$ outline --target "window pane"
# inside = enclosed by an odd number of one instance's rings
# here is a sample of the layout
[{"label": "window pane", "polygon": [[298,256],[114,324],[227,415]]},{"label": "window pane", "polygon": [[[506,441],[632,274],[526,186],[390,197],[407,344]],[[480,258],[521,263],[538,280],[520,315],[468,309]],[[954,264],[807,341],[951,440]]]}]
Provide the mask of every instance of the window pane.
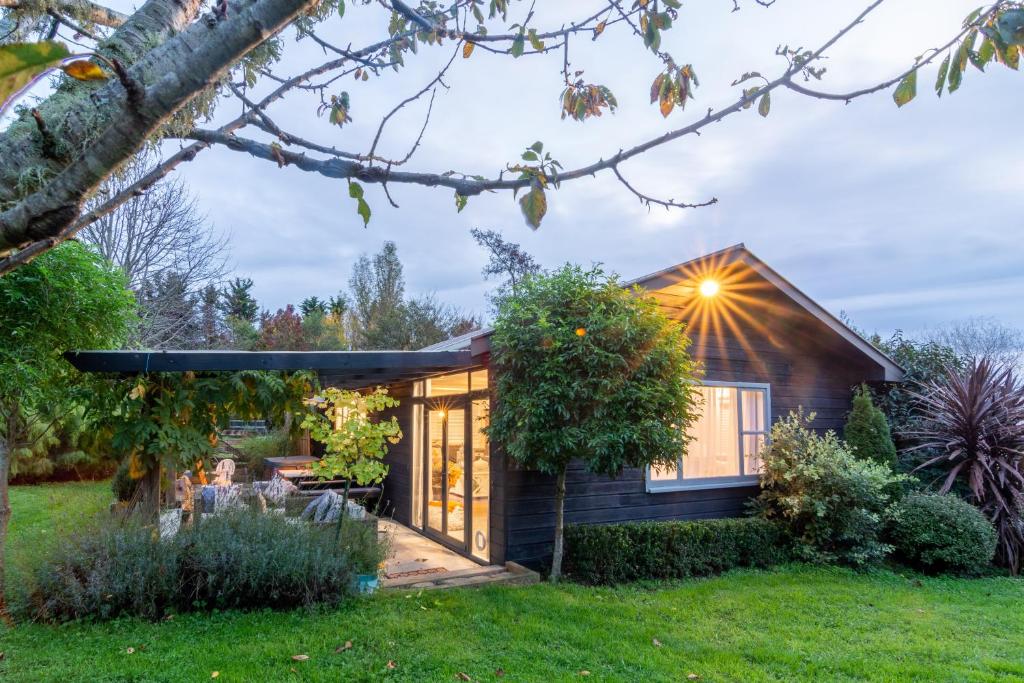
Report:
[{"label": "window pane", "polygon": [[423,406],[413,404],[412,432],[413,458],[411,474],[412,494],[412,518],[413,526],[417,528],[423,528],[423,502],[422,498],[423,490],[423,436],[422,432],[423,414]]},{"label": "window pane", "polygon": [[762,433],[755,435],[746,435],[743,437],[744,459],[744,474],[749,475],[760,474],[762,467],[760,455],[764,447],[765,437]]},{"label": "window pane", "polygon": [[487,369],[482,369],[471,372],[471,387],[472,391],[476,391],[486,389],[488,388],[488,373]]},{"label": "window pane", "polygon": [[483,431],[489,424],[489,399],[472,401],[472,417],[473,421],[472,442],[472,529],[471,550],[474,555],[485,561],[489,561],[489,495],[490,485],[489,448],[487,436]]},{"label": "window pane", "polygon": [[448,410],[447,421],[447,451],[446,455],[448,496],[447,533],[451,538],[461,541],[465,538],[465,416],[465,411],[461,409]]},{"label": "window pane", "polygon": [[426,380],[427,392],[428,397],[442,396],[456,394],[463,394],[468,392],[469,388],[469,377],[468,373],[463,372],[455,374],[437,377]]},{"label": "window pane", "polygon": [[649,477],[651,481],[675,481],[678,477],[678,464],[674,464],[669,466],[651,466]]},{"label": "window pane", "polygon": [[765,411],[764,404],[765,395],[763,391],[759,390],[741,390],[742,401],[743,427],[743,432],[761,432],[765,431],[764,420],[764,415]]},{"label": "window pane", "polygon": [[690,427],[691,442],[683,459],[683,479],[736,476],[740,475],[739,466],[738,416],[736,401],[737,390],[731,387],[699,387],[703,400],[701,417]]}]

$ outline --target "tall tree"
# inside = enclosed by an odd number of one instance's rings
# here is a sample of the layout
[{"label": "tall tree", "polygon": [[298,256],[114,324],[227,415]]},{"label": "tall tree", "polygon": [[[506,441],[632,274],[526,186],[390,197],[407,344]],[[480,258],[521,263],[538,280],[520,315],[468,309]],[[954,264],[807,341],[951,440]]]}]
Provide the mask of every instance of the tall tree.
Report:
[{"label": "tall tree", "polygon": [[381,251],[371,258],[363,254],[355,263],[350,281],[352,297],[351,320],[351,342],[355,349],[388,349],[401,350],[418,349],[478,328],[479,324],[475,317],[467,315],[455,308],[441,304],[432,296],[423,296],[409,300],[405,299],[405,284],[402,264],[395,243],[386,241]]},{"label": "tall tree", "polygon": [[[973,11],[943,44],[916,51],[917,59],[894,75],[875,76],[852,92],[833,92],[817,84],[825,78],[825,61],[852,31],[872,18],[884,0],[864,0],[864,10],[839,22],[835,31],[812,49],[778,48],[780,66],[774,73],[737,73],[736,92],[724,101],[689,108],[690,117],[630,146],[614,140],[574,167],[565,169],[538,140],[511,163],[500,164],[490,173],[452,171],[442,158],[431,159],[427,172],[407,169],[427,130],[431,101],[440,87],[450,88],[449,69],[457,57],[468,59],[483,51],[518,60],[553,51],[562,53],[557,115],[580,123],[617,110],[616,94],[572,63],[573,46],[619,32],[630,37],[638,54],[654,53],[656,66],[647,71],[651,101],[666,119],[683,119],[698,82],[692,56],[671,54],[671,30],[688,18],[680,0],[625,3],[605,0],[583,10],[565,3],[537,4],[495,0],[422,1],[413,6],[404,1],[331,3],[308,0],[250,0],[239,6],[218,3],[200,20],[205,4],[196,0],[148,0],[127,15],[90,0],[0,0],[9,28],[0,47],[20,69],[0,93],[0,101],[47,66],[54,66],[68,55],[66,46],[51,41],[35,47],[10,45],[40,38],[63,37],[68,29],[95,52],[91,61],[67,71],[89,81],[62,74],[53,92],[31,107],[23,107],[0,137],[0,274],[61,242],[206,148],[218,147],[345,182],[354,209],[365,223],[372,213],[363,185],[377,183],[391,192],[405,183],[454,191],[456,208],[483,192],[512,191],[529,226],[538,227],[559,184],[609,172],[644,205],[671,208],[706,206],[715,198],[661,199],[648,195],[627,180],[623,167],[647,152],[707,131],[716,123],[752,109],[768,117],[773,99],[785,90],[797,96],[843,102],[889,89],[896,104],[903,107],[916,96],[918,72],[931,78],[938,63],[937,92],[958,90],[969,64],[981,69],[995,61],[1016,69],[1024,39],[1024,2],[996,0]],[[412,95],[396,95],[397,105],[384,115],[372,139],[352,140],[341,149],[326,130],[347,125],[365,90],[388,72],[432,54],[439,59],[432,78]],[[177,139],[186,144],[140,181],[81,216],[82,203],[148,140]],[[324,94],[315,113],[326,116],[324,122],[286,131],[269,113],[270,106],[312,89]],[[408,152],[388,155],[380,144],[394,113],[418,101],[425,110],[423,126],[408,127]],[[316,42],[326,59],[295,73],[282,70],[292,38]],[[379,16],[382,34],[357,36],[347,17],[333,30],[344,9]],[[225,98],[234,97],[242,111],[213,129],[201,127]],[[274,136],[273,142],[243,135],[246,127]],[[348,92],[339,90],[338,79],[355,75]],[[617,48],[615,61],[628,61],[632,54]],[[322,140],[307,139],[318,130],[325,131]],[[501,114],[517,117],[515,108]]]},{"label": "tall tree", "polygon": [[586,270],[568,265],[550,274],[526,279],[518,291],[502,301],[492,338],[492,376],[497,377],[496,400],[487,434],[519,464],[555,476],[555,511],[551,579],[557,581],[561,572],[565,496],[569,463],[578,459],[590,472],[617,477],[625,467],[673,466],[688,441],[687,428],[696,417],[698,367],[688,354],[689,341],[679,325],[662,314],[653,298],[638,296],[598,269]]},{"label": "tall tree", "polygon": [[303,332],[302,319],[290,303],[284,309],[280,309],[275,313],[264,312],[261,318],[260,332],[256,347],[260,350],[281,350],[302,351],[309,350]]},{"label": "tall tree", "polygon": [[927,335],[927,339],[943,346],[951,348],[960,357],[968,359],[988,358],[995,362],[1020,367],[1024,361],[1024,330],[1006,325],[994,318],[977,316],[952,322],[934,329]]},{"label": "tall tree", "polygon": [[231,317],[254,324],[259,318],[259,306],[251,291],[254,284],[253,279],[237,277],[227,283],[222,292],[221,310],[226,317]]},{"label": "tall tree", "polygon": [[200,295],[192,290],[186,276],[175,271],[168,271],[155,276],[144,283],[138,295],[140,307],[141,321],[135,342],[144,348],[163,349],[194,349],[203,347],[202,325],[200,314]]},{"label": "tall tree", "polygon": [[[117,208],[83,229],[80,238],[96,246],[100,254],[124,270],[143,310],[137,343],[145,347],[160,348],[170,347],[191,348],[204,346],[201,336],[195,334],[183,339],[182,332],[193,324],[187,317],[190,299],[204,300],[204,289],[219,283],[227,269],[227,237],[212,230],[205,216],[200,213],[196,199],[181,180],[165,179],[131,198]],[[122,172],[110,178],[87,205],[86,210],[132,186],[151,172],[155,162],[152,153],[143,153],[133,159]]]},{"label": "tall tree", "polygon": [[43,256],[24,268],[0,278],[0,392],[0,615],[6,614],[3,551],[11,512],[8,494],[8,474],[12,449],[26,445],[33,437],[34,428],[40,420],[59,418],[50,414],[49,405],[63,405],[81,377],[60,356],[66,350],[117,348],[128,336],[135,322],[135,302],[123,274],[84,245],[72,241]]},{"label": "tall tree", "polygon": [[303,318],[311,314],[316,313],[326,317],[328,310],[328,302],[323,300],[316,296],[311,296],[304,299],[300,302],[299,309]]},{"label": "tall tree", "polygon": [[360,256],[354,265],[350,281],[350,287],[353,303],[352,311],[353,321],[353,346],[358,349],[403,349],[407,340],[404,328],[404,283],[403,267],[397,253],[397,247],[393,241],[384,242],[382,250],[371,258],[365,255]]},{"label": "tall tree", "polygon": [[488,251],[489,260],[482,271],[485,279],[502,278],[497,291],[491,297],[495,303],[509,293],[515,293],[518,284],[527,276],[540,273],[541,269],[534,259],[518,244],[505,240],[500,233],[494,230],[484,230],[475,227],[470,232],[477,244]]}]

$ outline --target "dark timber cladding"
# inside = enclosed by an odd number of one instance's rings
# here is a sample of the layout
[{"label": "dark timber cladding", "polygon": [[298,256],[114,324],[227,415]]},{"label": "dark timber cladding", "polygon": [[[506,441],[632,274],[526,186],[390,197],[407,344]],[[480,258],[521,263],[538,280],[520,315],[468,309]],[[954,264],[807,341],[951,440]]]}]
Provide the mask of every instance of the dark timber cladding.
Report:
[{"label": "dark timber cladding", "polygon": [[468,367],[473,363],[470,350],[450,351],[362,351],[306,352],[273,351],[265,352],[225,351],[76,351],[65,353],[66,359],[80,371],[114,373],[239,371],[246,370],[289,371],[308,370],[317,372],[334,386],[352,388],[400,382]]}]

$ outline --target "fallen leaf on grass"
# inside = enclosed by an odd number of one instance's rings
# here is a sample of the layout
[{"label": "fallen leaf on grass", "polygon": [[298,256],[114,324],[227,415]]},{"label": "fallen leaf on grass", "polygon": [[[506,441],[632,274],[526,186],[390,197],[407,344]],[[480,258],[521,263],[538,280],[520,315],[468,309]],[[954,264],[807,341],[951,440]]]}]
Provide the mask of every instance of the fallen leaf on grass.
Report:
[{"label": "fallen leaf on grass", "polygon": [[292,660],[297,661],[305,661],[309,659],[309,656],[305,654],[296,654],[291,657]]},{"label": "fallen leaf on grass", "polygon": [[662,647],[662,643],[656,638],[655,637],[652,641],[652,642],[655,647]]},{"label": "fallen leaf on grass", "polygon": [[687,674],[687,679],[690,680],[698,680],[701,678],[700,675],[691,672]]},{"label": "fallen leaf on grass", "polygon": [[497,668],[494,673],[496,677],[502,677],[505,675],[505,671],[501,668]]},{"label": "fallen leaf on grass", "polygon": [[581,670],[577,673],[581,676],[588,676],[592,673],[588,670]]},{"label": "fallen leaf on grass", "polygon": [[396,664],[393,660],[388,660],[388,661],[386,666],[388,670],[395,669],[397,665]]},{"label": "fallen leaf on grass", "polygon": [[336,654],[352,649],[353,645],[352,641],[348,640],[342,645],[338,646],[335,650],[335,654]]},{"label": "fallen leaf on grass", "polygon": [[0,652],[0,661],[3,661],[5,658],[5,652],[1,651]]},{"label": "fallen leaf on grass", "polygon": [[132,654],[135,652],[135,648],[132,647],[128,647],[126,651],[127,654]]},{"label": "fallen leaf on grass", "polygon": [[462,681],[470,681],[472,680],[470,676],[464,672],[460,672],[456,673],[455,678]]},{"label": "fallen leaf on grass", "polygon": [[211,678],[215,678],[219,677],[219,671],[213,671],[211,674]]}]

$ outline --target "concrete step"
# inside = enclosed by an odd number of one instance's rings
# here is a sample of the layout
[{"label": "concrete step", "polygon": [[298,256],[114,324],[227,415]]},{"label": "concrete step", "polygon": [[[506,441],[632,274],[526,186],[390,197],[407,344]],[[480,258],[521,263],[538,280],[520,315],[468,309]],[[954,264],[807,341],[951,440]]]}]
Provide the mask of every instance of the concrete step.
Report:
[{"label": "concrete step", "polygon": [[499,584],[516,585],[527,585],[539,582],[539,575],[535,572],[510,561],[505,566],[493,565],[435,574],[430,574],[392,579],[383,579],[381,588],[389,590],[426,590]]}]

